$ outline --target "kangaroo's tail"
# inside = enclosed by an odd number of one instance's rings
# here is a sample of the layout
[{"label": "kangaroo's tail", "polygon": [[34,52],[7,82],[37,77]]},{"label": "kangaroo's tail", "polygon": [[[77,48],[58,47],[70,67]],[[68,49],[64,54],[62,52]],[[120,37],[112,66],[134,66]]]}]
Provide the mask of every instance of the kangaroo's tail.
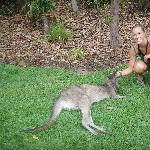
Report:
[{"label": "kangaroo's tail", "polygon": [[59,101],[58,101],[53,108],[52,114],[51,115],[47,123],[43,124],[42,126],[33,128],[29,128],[21,130],[22,131],[28,133],[36,133],[46,130],[54,125],[56,121],[56,119],[59,115],[64,106],[64,103],[63,103]]},{"label": "kangaroo's tail", "polygon": [[46,123],[39,127],[31,128],[23,129],[20,131],[27,133],[36,133],[47,130],[48,129],[53,126],[53,123],[51,122],[47,122],[49,123]]}]

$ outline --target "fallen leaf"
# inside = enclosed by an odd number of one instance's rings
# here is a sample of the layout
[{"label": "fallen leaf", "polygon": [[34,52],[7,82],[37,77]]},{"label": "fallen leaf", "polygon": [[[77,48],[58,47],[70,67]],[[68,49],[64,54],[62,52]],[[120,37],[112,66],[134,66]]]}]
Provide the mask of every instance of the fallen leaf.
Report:
[{"label": "fallen leaf", "polygon": [[114,108],[112,106],[108,106],[107,109],[107,110],[112,111]]},{"label": "fallen leaf", "polygon": [[32,138],[35,140],[39,140],[39,138],[35,135],[33,133]]}]

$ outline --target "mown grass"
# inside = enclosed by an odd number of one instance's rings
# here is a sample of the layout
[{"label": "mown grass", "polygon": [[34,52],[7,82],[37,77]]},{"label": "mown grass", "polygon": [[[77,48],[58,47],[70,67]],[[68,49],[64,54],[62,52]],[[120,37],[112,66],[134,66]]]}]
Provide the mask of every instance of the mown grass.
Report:
[{"label": "mown grass", "polygon": [[96,136],[92,135],[85,129],[81,125],[81,114],[79,110],[67,111],[63,111],[59,117],[55,126],[44,132],[39,133],[35,137],[31,134],[20,132],[20,129],[37,126],[43,124],[47,119],[54,103],[57,99],[62,90],[72,85],[87,83],[98,84],[103,83],[107,75],[115,69],[111,69],[99,70],[93,73],[86,75],[80,75],[64,69],[50,67],[46,69],[34,67],[22,68],[10,65],[0,64],[0,149],[5,150],[78,150],[76,149],[85,150],[146,150],[150,149],[150,82],[150,73],[146,73],[146,85],[142,86],[136,83],[136,78],[134,74],[127,77],[122,77],[118,79],[119,88],[118,93],[121,95],[126,95],[127,99],[118,100],[108,99],[99,103],[95,103],[92,107],[92,113],[93,119],[96,124],[104,127],[113,133],[110,135],[98,135]]}]

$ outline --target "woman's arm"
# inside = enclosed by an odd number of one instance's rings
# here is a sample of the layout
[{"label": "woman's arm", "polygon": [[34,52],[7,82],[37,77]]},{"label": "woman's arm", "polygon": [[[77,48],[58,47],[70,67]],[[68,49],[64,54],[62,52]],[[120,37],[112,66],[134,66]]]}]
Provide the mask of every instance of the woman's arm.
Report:
[{"label": "woman's arm", "polygon": [[117,72],[117,76],[123,76],[128,75],[133,72],[133,69],[136,58],[135,60],[136,57],[135,54],[136,56],[135,52],[134,47],[130,47],[132,48],[129,50],[129,64],[127,69],[120,71]]},{"label": "woman's arm", "polygon": [[146,53],[149,53],[144,56],[144,61],[147,62],[147,59],[150,58],[150,51],[149,46],[150,48],[149,44],[150,46],[150,37],[148,37],[148,41],[149,43],[147,51],[149,51]]}]

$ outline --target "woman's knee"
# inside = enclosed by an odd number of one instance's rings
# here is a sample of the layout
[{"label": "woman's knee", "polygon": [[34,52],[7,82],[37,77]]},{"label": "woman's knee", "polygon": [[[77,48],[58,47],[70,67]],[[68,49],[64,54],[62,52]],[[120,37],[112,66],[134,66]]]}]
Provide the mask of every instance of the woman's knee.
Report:
[{"label": "woman's knee", "polygon": [[143,61],[137,61],[134,65],[134,66],[133,70],[137,73],[143,73],[145,70],[146,72],[147,66]]}]

